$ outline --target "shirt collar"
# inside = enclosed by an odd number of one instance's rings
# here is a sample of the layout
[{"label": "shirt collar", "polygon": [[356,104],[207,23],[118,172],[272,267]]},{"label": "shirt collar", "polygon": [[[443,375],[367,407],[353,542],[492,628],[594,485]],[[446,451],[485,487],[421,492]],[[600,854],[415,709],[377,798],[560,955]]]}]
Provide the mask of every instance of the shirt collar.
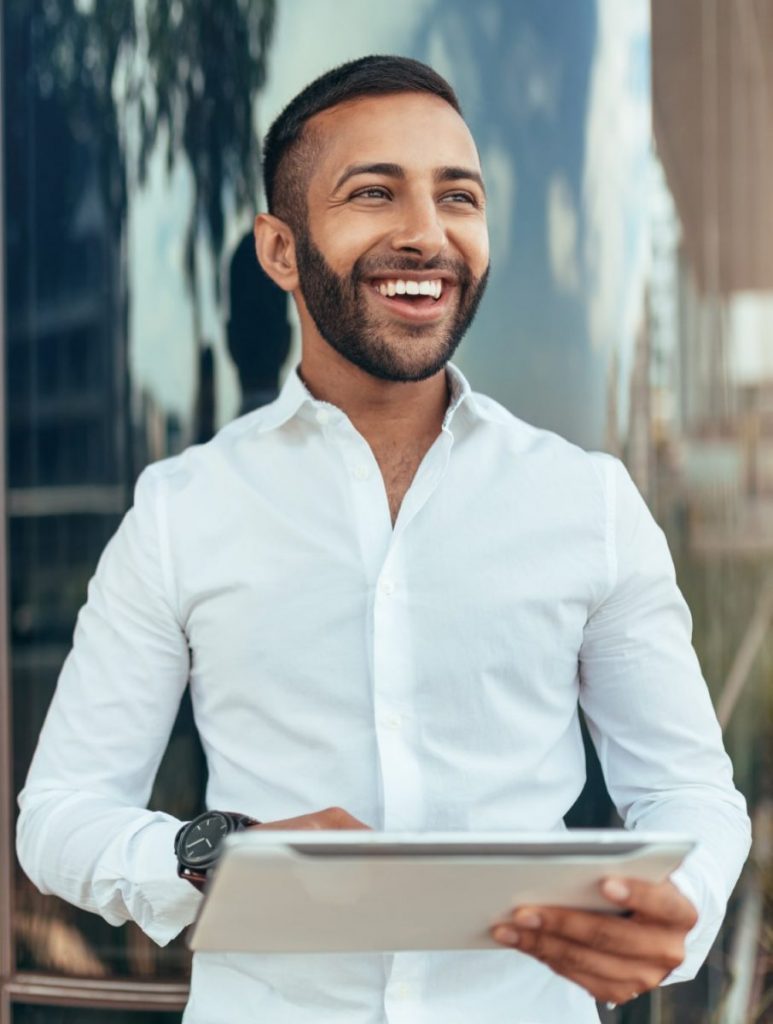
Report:
[{"label": "shirt collar", "polygon": [[465,376],[454,364],[449,362],[446,367],[450,393],[449,404],[443,422],[443,429],[450,429],[451,422],[458,410],[463,407],[474,418],[479,417],[480,411],[469,383]]},{"label": "shirt collar", "polygon": [[294,417],[305,403],[316,401],[301,380],[296,366],[289,372],[276,400],[269,405],[263,407],[260,411],[259,431],[262,433],[277,429]]},{"label": "shirt collar", "polygon": [[[259,410],[259,432],[263,433],[278,429],[299,413],[304,406],[309,405],[315,408],[334,408],[328,403],[315,399],[301,379],[298,365],[289,372],[277,399]],[[443,429],[450,429],[451,422],[462,405],[476,418],[480,413],[469,383],[463,373],[453,363],[448,363],[446,368],[449,384],[450,395],[448,408],[443,421]]]}]

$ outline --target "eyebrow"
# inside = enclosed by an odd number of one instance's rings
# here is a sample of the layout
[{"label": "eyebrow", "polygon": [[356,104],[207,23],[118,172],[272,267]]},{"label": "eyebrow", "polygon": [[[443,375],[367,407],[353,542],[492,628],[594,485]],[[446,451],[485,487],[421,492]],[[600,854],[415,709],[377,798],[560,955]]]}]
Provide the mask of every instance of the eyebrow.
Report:
[{"label": "eyebrow", "polygon": [[[334,191],[338,190],[346,181],[355,176],[365,174],[374,174],[399,179],[405,179],[406,175],[404,168],[398,164],[385,162],[380,163],[360,164],[351,165],[345,170],[336,183]],[[465,180],[474,181],[486,195],[485,187],[481,174],[473,169],[455,166],[444,166],[436,169],[433,173],[433,177],[436,183]]]}]

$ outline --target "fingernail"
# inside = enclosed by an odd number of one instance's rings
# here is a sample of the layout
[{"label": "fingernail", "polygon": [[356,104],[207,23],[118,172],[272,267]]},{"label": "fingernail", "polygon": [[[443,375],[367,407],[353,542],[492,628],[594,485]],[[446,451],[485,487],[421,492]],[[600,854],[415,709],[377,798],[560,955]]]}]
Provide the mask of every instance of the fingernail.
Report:
[{"label": "fingernail", "polygon": [[622,881],[618,879],[606,879],[603,884],[602,890],[605,895],[612,900],[621,902],[627,900],[630,896],[630,888]]},{"label": "fingernail", "polygon": [[493,933],[495,939],[502,943],[510,945],[517,945],[519,941],[519,933],[514,929],[507,927],[498,927]]},{"label": "fingernail", "polygon": [[514,917],[515,922],[520,926],[529,929],[537,929],[541,927],[542,923],[542,917],[533,911],[517,911]]}]

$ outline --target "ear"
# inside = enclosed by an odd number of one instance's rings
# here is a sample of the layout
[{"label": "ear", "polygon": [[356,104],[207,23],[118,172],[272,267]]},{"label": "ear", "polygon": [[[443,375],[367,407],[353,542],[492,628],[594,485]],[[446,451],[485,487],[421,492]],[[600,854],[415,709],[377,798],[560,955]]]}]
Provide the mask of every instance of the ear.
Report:
[{"label": "ear", "polygon": [[285,222],[273,215],[266,213],[262,213],[256,216],[254,224],[254,235],[257,259],[265,272],[285,292],[293,292],[299,286],[295,255],[295,243],[292,231]]}]

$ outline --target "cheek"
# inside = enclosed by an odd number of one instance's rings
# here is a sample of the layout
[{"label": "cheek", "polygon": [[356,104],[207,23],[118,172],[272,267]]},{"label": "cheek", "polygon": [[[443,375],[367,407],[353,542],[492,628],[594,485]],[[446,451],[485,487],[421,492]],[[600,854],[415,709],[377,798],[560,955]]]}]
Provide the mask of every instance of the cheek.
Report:
[{"label": "cheek", "polygon": [[480,279],[487,269],[489,262],[489,239],[487,227],[483,225],[470,225],[468,229],[458,236],[457,243],[459,250],[476,279]]},{"label": "cheek", "polygon": [[377,231],[372,227],[354,219],[339,218],[335,223],[326,224],[319,238],[315,238],[315,242],[323,253],[329,266],[341,277],[348,277],[358,259],[378,245],[382,233]]}]

